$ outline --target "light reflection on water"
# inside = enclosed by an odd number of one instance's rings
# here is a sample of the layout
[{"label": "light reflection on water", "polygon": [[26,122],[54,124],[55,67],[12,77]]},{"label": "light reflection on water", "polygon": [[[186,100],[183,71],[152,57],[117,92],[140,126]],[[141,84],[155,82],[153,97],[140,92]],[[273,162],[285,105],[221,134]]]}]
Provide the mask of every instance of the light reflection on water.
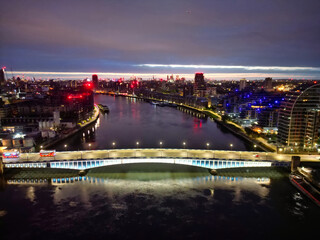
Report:
[{"label": "light reflection on water", "polygon": [[180,197],[183,198],[189,197],[193,194],[198,194],[198,190],[201,189],[207,195],[214,197],[214,193],[215,189],[227,189],[234,192],[234,201],[238,201],[241,200],[241,186],[246,185],[246,191],[250,191],[262,198],[266,197],[270,190],[265,186],[270,183],[270,179],[266,178],[242,178],[211,176],[207,176],[205,177],[171,179],[153,180],[149,181],[133,180],[119,179],[88,177],[83,177],[81,179],[52,179],[52,184],[60,187],[56,189],[54,197],[56,203],[70,197],[70,193],[74,198],[80,193],[82,199],[88,199],[83,195],[90,195],[90,192],[95,191],[105,191],[110,196],[116,196],[125,195],[131,193],[139,193],[150,194],[158,198],[163,197],[167,197],[179,193]]},{"label": "light reflection on water", "polygon": [[[50,235],[49,239],[57,238],[62,234],[73,238],[80,237],[89,232],[88,238],[98,238],[106,237],[120,239],[128,239],[133,236],[143,238],[148,237],[156,238],[150,231],[160,233],[160,239],[187,234],[187,236],[178,238],[185,239],[206,238],[211,236],[211,231],[221,238],[238,239],[265,239],[276,234],[290,235],[287,225],[297,227],[308,228],[314,217],[318,216],[319,210],[295,189],[290,184],[287,178],[272,179],[268,178],[256,178],[212,176],[205,173],[176,173],[166,172],[144,173],[129,172],[125,173],[90,173],[84,177],[71,177],[43,179],[11,179],[1,194],[4,198],[0,198],[1,210],[6,213],[4,217],[17,216],[19,212],[27,206],[28,212],[26,219],[14,217],[15,221],[9,228],[29,226],[24,230],[27,234],[25,239],[32,239],[36,230],[43,239]],[[9,238],[18,237],[14,232],[5,234]],[[16,203],[16,207],[12,208],[12,201]],[[210,229],[209,233],[203,229]]]}]

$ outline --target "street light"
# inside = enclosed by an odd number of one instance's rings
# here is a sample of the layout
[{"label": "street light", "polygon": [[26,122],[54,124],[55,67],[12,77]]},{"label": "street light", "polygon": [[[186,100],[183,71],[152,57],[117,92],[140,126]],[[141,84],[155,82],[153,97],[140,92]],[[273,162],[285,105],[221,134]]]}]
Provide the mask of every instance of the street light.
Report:
[{"label": "street light", "polygon": [[256,149],[257,145],[255,143],[254,145],[254,151],[256,151]]},{"label": "street light", "polygon": [[233,144],[230,144],[231,152],[232,150]]},{"label": "street light", "polygon": [[162,146],[163,142],[161,141],[158,143],[160,144],[160,148],[162,148]]},{"label": "street light", "polygon": [[210,143],[206,143],[207,149],[209,149]]},{"label": "street light", "polygon": [[139,141],[137,141],[136,143],[137,149],[139,145]]},{"label": "street light", "polygon": [[91,143],[87,144],[89,145],[89,150],[91,150]]},{"label": "street light", "polygon": [[67,149],[67,144],[64,145],[65,149],[66,151]]},{"label": "street light", "polygon": [[115,142],[112,142],[112,145],[114,149],[116,144]]},{"label": "street light", "polygon": [[183,146],[185,149],[186,143],[186,142],[183,142]]}]

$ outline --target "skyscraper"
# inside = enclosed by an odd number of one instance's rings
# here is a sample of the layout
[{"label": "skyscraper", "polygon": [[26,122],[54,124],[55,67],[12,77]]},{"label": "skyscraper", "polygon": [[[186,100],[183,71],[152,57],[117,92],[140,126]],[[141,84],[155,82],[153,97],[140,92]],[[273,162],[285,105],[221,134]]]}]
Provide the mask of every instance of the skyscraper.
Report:
[{"label": "skyscraper", "polygon": [[204,97],[205,95],[206,88],[206,84],[204,80],[204,76],[203,73],[195,73],[195,74],[194,91],[196,96],[200,97]]},{"label": "skyscraper", "polygon": [[296,91],[287,95],[285,101],[283,101],[280,110],[278,122],[278,143],[286,149],[287,151],[316,150],[318,137],[319,137],[320,117],[320,83],[307,88],[302,91]]}]

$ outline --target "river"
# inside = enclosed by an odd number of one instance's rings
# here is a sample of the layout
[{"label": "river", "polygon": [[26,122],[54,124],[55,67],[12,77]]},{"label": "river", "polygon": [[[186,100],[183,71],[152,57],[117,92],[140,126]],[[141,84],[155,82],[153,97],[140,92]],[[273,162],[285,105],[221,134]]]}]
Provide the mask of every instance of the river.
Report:
[{"label": "river", "polygon": [[117,97],[102,95],[98,95],[94,97],[96,103],[107,105],[110,110],[109,114],[101,115],[97,123],[81,131],[72,137],[61,142],[53,148],[60,150],[104,149],[111,148],[133,148],[137,147],[148,148],[156,148],[160,147],[169,148],[188,148],[201,149],[230,150],[253,150],[253,144],[245,142],[237,137],[232,133],[209,118],[198,118],[195,113],[187,113],[171,107],[161,107],[153,105],[144,101],[133,98]]}]

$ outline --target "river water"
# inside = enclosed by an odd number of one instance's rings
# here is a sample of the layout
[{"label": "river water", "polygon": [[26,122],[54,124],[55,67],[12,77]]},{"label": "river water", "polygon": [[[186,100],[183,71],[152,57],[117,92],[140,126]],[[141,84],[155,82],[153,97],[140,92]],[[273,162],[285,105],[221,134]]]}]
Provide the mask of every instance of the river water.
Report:
[{"label": "river water", "polygon": [[[1,239],[220,239],[299,239],[318,236],[320,209],[291,185],[285,172],[279,173],[273,170],[266,170],[259,173],[260,177],[252,177],[251,173],[235,172],[228,177],[222,176],[211,176],[208,171],[189,167],[158,164],[135,164],[131,165],[108,167],[89,171],[85,177],[78,177],[77,172],[62,170],[28,170],[8,172],[0,181],[0,225]],[[186,141],[189,148],[206,148],[205,143],[210,142],[211,149],[228,149],[233,142],[234,149],[243,150],[251,148],[247,145],[230,133],[218,127],[214,122],[196,119],[191,115],[175,109],[155,107],[150,104],[122,98],[114,98],[106,96],[96,96],[96,102],[109,105],[110,115],[100,117],[100,122],[60,144],[57,148],[64,149],[64,143],[71,149],[88,149],[90,142],[92,150],[111,147],[111,142],[115,141],[118,147],[135,147],[135,141],[140,141],[142,147],[155,147],[160,139],[166,147],[181,147],[182,141]]]}]

